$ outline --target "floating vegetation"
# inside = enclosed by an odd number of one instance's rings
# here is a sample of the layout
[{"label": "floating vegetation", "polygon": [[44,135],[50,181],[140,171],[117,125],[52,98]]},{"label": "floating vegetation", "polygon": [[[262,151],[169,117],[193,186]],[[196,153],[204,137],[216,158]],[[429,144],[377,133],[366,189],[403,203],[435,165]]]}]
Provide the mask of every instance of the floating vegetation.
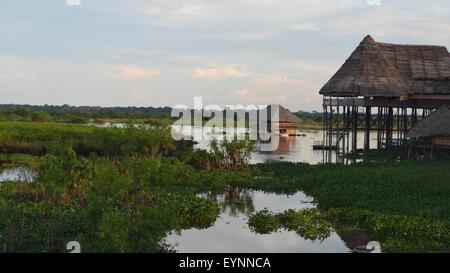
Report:
[{"label": "floating vegetation", "polygon": [[323,241],[331,235],[332,227],[330,223],[319,213],[317,209],[312,208],[310,209],[296,210],[290,209],[280,213],[274,213],[267,210],[268,209],[262,210],[250,216],[248,224],[252,231],[261,234],[267,234],[276,232],[280,229],[284,229],[290,231],[294,231],[300,236],[305,239],[314,241],[317,240]]}]

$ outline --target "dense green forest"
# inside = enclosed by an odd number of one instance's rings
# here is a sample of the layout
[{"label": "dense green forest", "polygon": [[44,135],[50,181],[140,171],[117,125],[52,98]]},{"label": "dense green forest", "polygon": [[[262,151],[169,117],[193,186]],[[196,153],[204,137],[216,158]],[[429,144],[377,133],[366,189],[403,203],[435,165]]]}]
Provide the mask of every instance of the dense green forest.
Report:
[{"label": "dense green forest", "polygon": [[[63,121],[76,123],[77,121],[81,123],[91,119],[134,119],[157,118],[169,118],[172,110],[170,107],[110,107],[88,106],[77,106],[63,105],[59,106],[53,105],[29,105],[7,104],[0,104],[0,119],[12,121],[16,120],[21,121]],[[315,111],[311,112],[301,111],[293,113],[302,119],[318,122],[323,121],[323,114]]]},{"label": "dense green forest", "polygon": [[171,108],[167,107],[109,107],[87,106],[74,106],[64,105],[60,106],[46,105],[41,106],[33,105],[2,104],[4,105],[0,105],[0,120],[13,121],[27,121],[42,122],[49,121],[73,123],[85,123],[92,120],[117,119],[134,119],[157,118],[170,118]]}]

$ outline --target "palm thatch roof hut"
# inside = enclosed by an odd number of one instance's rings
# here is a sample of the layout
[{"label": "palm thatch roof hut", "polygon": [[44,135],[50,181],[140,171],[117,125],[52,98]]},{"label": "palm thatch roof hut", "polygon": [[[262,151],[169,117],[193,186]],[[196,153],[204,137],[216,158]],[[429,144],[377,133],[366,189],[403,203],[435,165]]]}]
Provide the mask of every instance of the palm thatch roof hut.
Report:
[{"label": "palm thatch roof hut", "polygon": [[[324,96],[324,129],[326,133],[324,137],[324,143],[331,145],[334,141],[341,142],[342,150],[353,151],[357,149],[357,132],[362,126],[365,132],[364,149],[370,150],[370,132],[376,125],[377,133],[377,148],[390,147],[397,145],[402,146],[406,143],[406,132],[421,119],[429,115],[433,110],[445,105],[450,105],[450,54],[445,46],[396,44],[377,42],[368,34],[341,67],[321,89],[319,93]],[[345,138],[350,135],[352,139],[345,147]],[[359,112],[360,108],[365,110],[363,114]]]},{"label": "palm thatch roof hut", "polygon": [[423,95],[450,95],[450,54],[445,46],[408,45],[381,43],[375,41],[370,35],[365,38],[337,72],[320,90],[320,94],[327,96],[342,97],[411,97]]},{"label": "palm thatch roof hut", "polygon": [[302,121],[299,117],[284,107],[280,105],[278,105],[279,107],[279,118],[280,122],[284,121],[285,122],[297,123]]},{"label": "palm thatch roof hut", "polygon": [[[299,124],[302,120],[296,115],[284,107],[280,105],[274,104],[267,106],[271,109],[276,108],[278,108],[278,120],[274,120],[275,125],[279,128],[279,131],[280,135],[285,136],[297,136],[297,130],[299,126]],[[270,120],[269,118],[269,122],[273,122]]]}]

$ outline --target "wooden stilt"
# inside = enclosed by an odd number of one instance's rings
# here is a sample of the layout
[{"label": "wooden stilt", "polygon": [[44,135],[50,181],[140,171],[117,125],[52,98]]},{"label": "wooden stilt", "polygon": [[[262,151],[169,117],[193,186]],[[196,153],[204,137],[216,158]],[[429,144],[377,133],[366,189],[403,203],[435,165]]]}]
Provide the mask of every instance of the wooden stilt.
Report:
[{"label": "wooden stilt", "polygon": [[370,140],[371,122],[371,107],[366,107],[365,124],[365,136],[364,147],[364,151],[367,152],[370,150]]}]

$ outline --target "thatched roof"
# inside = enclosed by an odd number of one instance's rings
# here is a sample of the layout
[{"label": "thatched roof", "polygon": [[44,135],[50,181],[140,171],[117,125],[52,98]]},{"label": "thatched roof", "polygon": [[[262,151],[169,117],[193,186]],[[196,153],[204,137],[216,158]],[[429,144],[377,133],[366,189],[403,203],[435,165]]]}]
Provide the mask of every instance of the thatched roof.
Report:
[{"label": "thatched roof", "polygon": [[[294,114],[284,107],[280,105],[276,104],[275,104],[268,105],[269,109],[270,109],[277,106],[279,107],[279,121],[292,122],[298,122],[302,121],[298,116]],[[270,118],[269,119],[270,121]]]},{"label": "thatched roof", "polygon": [[434,112],[429,116],[420,122],[406,134],[407,138],[418,138],[422,137],[443,136],[450,136],[450,110],[447,106],[443,106]]},{"label": "thatched roof", "polygon": [[434,94],[439,95],[450,95],[450,54],[446,47],[440,46],[407,45],[391,44],[376,42],[371,36],[367,36],[337,72],[325,85],[320,91],[320,94],[327,96],[341,96],[396,97],[412,95]]},{"label": "thatched roof", "polygon": [[294,114],[285,108],[283,106],[279,105],[279,120],[282,121],[296,122],[300,122],[301,120],[298,116]]}]

